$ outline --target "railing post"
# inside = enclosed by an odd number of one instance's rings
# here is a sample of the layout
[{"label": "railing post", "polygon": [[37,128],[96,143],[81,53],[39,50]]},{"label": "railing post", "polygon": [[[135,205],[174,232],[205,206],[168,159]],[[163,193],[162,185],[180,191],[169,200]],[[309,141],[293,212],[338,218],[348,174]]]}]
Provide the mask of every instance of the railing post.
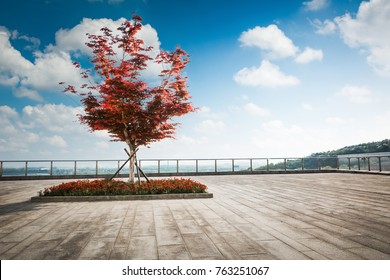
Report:
[{"label": "railing post", "polygon": [[320,157],[317,158],[317,164],[319,172],[321,169]]},{"label": "railing post", "polygon": [[75,159],[74,164],[74,176],[78,175],[77,174],[77,162]]},{"label": "railing post", "polygon": [[215,174],[217,171],[217,159],[215,159],[215,163],[214,170]]},{"label": "railing post", "polygon": [[349,156],[348,158],[348,167],[350,171],[351,169],[351,162]]},{"label": "railing post", "polygon": [[177,159],[176,162],[176,173],[179,173],[179,159]]},{"label": "railing post", "polygon": [[381,172],[382,171],[381,158],[380,156],[378,157],[379,161],[379,172]]},{"label": "railing post", "polygon": [[361,168],[360,163],[360,157],[356,158],[358,159],[358,170],[360,171]]},{"label": "railing post", "polygon": [[50,161],[50,176],[53,176],[53,161]]},{"label": "railing post", "polygon": [[301,158],[301,169],[303,172],[304,168],[304,158]]},{"label": "railing post", "polygon": [[196,158],[196,173],[198,173],[199,172],[198,167],[198,160]]},{"label": "railing post", "polygon": [[232,172],[236,171],[235,170],[234,165],[234,159],[232,159]]},{"label": "railing post", "polygon": [[98,160],[96,160],[96,178],[98,175]]},{"label": "railing post", "polygon": [[28,174],[28,161],[25,161],[25,176],[29,175]]},{"label": "railing post", "polygon": [[371,170],[370,157],[367,157],[368,171],[372,171]]},{"label": "railing post", "polygon": [[158,160],[158,170],[157,171],[159,175],[160,173],[160,160]]},{"label": "railing post", "polygon": [[253,172],[253,159],[250,159],[250,172]]},{"label": "railing post", "polygon": [[2,177],[3,171],[3,163],[4,162],[0,161],[0,177]]},{"label": "railing post", "polygon": [[267,172],[269,172],[269,158],[267,158]]},{"label": "railing post", "polygon": [[339,170],[340,166],[339,162],[339,158],[337,156],[336,161],[336,169]]}]

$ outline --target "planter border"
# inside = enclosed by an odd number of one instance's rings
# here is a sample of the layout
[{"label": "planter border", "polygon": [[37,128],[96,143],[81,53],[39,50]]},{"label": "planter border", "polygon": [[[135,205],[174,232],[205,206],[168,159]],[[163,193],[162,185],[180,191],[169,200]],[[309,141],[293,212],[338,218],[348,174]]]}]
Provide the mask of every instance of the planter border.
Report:
[{"label": "planter border", "polygon": [[213,193],[174,193],[172,194],[160,194],[138,195],[110,195],[104,196],[106,195],[98,196],[39,196],[31,197],[31,202],[81,202],[104,201],[119,201],[142,200],[156,200],[179,199],[196,199],[213,198]]}]

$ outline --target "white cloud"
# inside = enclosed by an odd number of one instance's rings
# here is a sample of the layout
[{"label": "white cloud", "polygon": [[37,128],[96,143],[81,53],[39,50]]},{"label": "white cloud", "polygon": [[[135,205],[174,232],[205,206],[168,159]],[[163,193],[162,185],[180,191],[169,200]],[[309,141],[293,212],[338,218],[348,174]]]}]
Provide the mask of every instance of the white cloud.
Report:
[{"label": "white cloud", "polygon": [[257,105],[253,103],[249,103],[244,106],[244,110],[251,115],[255,117],[263,117],[268,116],[270,115],[270,111],[268,109],[260,107]]},{"label": "white cloud", "polygon": [[323,22],[318,19],[313,20],[315,21],[311,21],[311,24],[316,28],[316,32],[317,34],[326,35],[332,34],[336,32],[337,28],[337,26],[335,22],[327,19],[323,21]]},{"label": "white cloud", "polygon": [[12,47],[10,40],[11,33],[4,27],[0,26],[0,77],[2,81],[17,78],[14,82],[19,81],[19,79],[23,77],[27,71],[29,71],[33,68],[33,64],[22,56],[22,55],[19,51]]},{"label": "white cloud", "polygon": [[100,151],[100,149],[107,150],[109,149],[109,145],[108,143],[103,141],[98,141],[100,142],[96,142],[96,146]]},{"label": "white cloud", "polygon": [[326,120],[326,122],[332,125],[342,125],[347,123],[347,120],[343,119],[345,118],[337,117],[328,117]]},{"label": "white cloud", "polygon": [[287,75],[280,71],[279,67],[273,64],[266,60],[263,60],[260,67],[243,68],[234,75],[234,80],[239,84],[247,86],[260,86],[269,87],[294,86],[300,83],[299,79],[293,76]]},{"label": "white cloud", "polygon": [[20,97],[26,97],[36,101],[43,101],[37,90],[53,90],[58,92],[62,89],[57,85],[62,79],[67,78],[70,83],[81,84],[81,79],[79,73],[72,64],[69,54],[51,52],[43,54],[39,52],[34,53],[36,58],[34,64],[22,56],[22,54],[11,45],[10,39],[11,33],[4,27],[0,27],[0,84],[13,86],[14,90],[15,96]]},{"label": "white cloud", "polygon": [[[72,59],[72,55],[76,56],[85,55],[92,56],[91,50],[85,44],[88,39],[86,33],[95,34],[100,34],[101,27],[107,27],[115,33],[118,33],[117,29],[125,20],[123,17],[115,21],[110,19],[92,19],[84,18],[81,23],[70,29],[61,29],[56,32],[56,44],[46,46],[44,52],[36,51],[33,53],[34,61],[32,62],[27,59],[17,50],[11,44],[11,37],[26,40],[31,43],[35,44],[35,49],[39,44],[39,39],[22,35],[16,31],[10,32],[7,28],[0,26],[0,84],[13,87],[15,96],[20,97],[26,97],[38,101],[43,100],[38,91],[62,92],[63,87],[59,85],[60,81],[77,87],[86,82],[81,78],[79,70],[74,67]],[[146,23],[138,33],[138,37],[144,41],[146,45],[154,47],[154,50],[148,54],[154,58],[157,51],[160,49],[160,42],[156,30]],[[156,78],[164,66],[149,61],[147,69],[141,72],[145,78]]]},{"label": "white cloud", "polygon": [[284,74],[277,65],[271,63],[270,60],[275,59],[279,59],[291,57],[295,57],[295,61],[298,63],[308,63],[317,60],[321,61],[323,57],[323,53],[322,50],[318,50],[307,47],[298,56],[299,48],[295,46],[292,40],[285,35],[283,31],[279,29],[276,25],[272,24],[270,26],[264,27],[257,26],[244,32],[240,35],[239,40],[242,44],[242,46],[252,46],[266,52],[265,57],[268,59],[264,59],[259,67],[246,67],[238,71],[233,77],[236,82],[241,85],[250,86],[278,87],[285,86],[292,86],[300,84],[300,80],[296,77]]},{"label": "white cloud", "polygon": [[29,36],[20,34],[17,30],[15,30],[11,32],[11,37],[12,39],[16,39],[23,40],[30,44],[24,47],[27,51],[28,50],[32,51],[38,49],[41,43],[39,39],[34,37]]},{"label": "white cloud", "polygon": [[304,110],[309,111],[313,111],[313,108],[310,104],[306,103],[302,103],[302,105],[301,105]]},{"label": "white cloud", "polygon": [[317,60],[321,61],[323,58],[323,54],[322,50],[318,50],[307,47],[306,47],[304,51],[296,57],[295,61],[298,63],[306,64],[315,60]]},{"label": "white cloud", "polygon": [[205,134],[216,134],[220,133],[224,131],[226,126],[224,122],[221,120],[215,120],[209,119],[203,121],[197,125],[195,127],[195,131]]},{"label": "white cloud", "polygon": [[18,118],[18,114],[15,109],[6,105],[4,106],[0,106],[0,128],[1,126],[0,133],[0,139],[2,134],[3,134],[5,138],[6,135],[12,135],[17,132],[17,128],[15,127],[14,123]]},{"label": "white cloud", "polygon": [[108,131],[104,130],[96,130],[98,131],[94,131],[93,134],[97,137],[102,139],[106,139],[106,140],[110,139],[110,135],[109,135]]},{"label": "white cloud", "polygon": [[311,11],[317,11],[325,8],[328,4],[328,0],[310,0],[312,1],[304,2],[303,1],[303,6],[304,4],[306,10]]},{"label": "white cloud", "polygon": [[313,142],[307,140],[312,140],[301,126],[295,124],[287,125],[280,120],[272,120],[262,124],[259,128],[253,129],[251,138],[250,139],[252,148],[258,151],[263,156],[269,157],[270,156],[281,156],[285,157],[294,156],[303,156],[302,151],[307,150],[307,146]]},{"label": "white cloud", "polygon": [[191,145],[195,145],[204,144],[206,140],[207,139],[203,137],[197,138],[189,137],[191,136],[181,135],[177,140],[184,144]]},{"label": "white cloud", "polygon": [[115,21],[110,19],[105,18],[97,19],[83,18],[83,20],[77,25],[70,29],[61,29],[56,32],[55,36],[56,42],[55,46],[49,46],[49,48],[54,48],[60,51],[65,52],[81,52],[88,55],[92,54],[91,49],[84,44],[88,41],[87,33],[92,34],[99,34],[101,33],[100,29],[105,26],[114,32],[125,20],[123,17]]},{"label": "white cloud", "polygon": [[36,57],[32,71],[27,72],[25,78],[21,80],[21,85],[30,87],[39,90],[47,90],[56,92],[60,92],[64,89],[58,83],[65,81],[76,86],[82,85],[85,81],[81,78],[78,70],[74,66],[71,58],[69,54],[64,52],[56,52],[40,53],[36,52]]},{"label": "white cloud", "polygon": [[299,49],[293,44],[292,40],[287,37],[282,30],[280,30],[276,25],[272,24],[270,26],[264,27],[257,26],[242,33],[239,39],[243,46],[251,46],[259,48],[259,49],[267,52],[266,58],[270,59],[277,59],[295,56]]},{"label": "white cloud", "polygon": [[47,137],[45,140],[49,145],[60,148],[65,148],[69,145],[66,142],[62,137],[58,135],[55,135],[51,137]]},{"label": "white cloud", "polygon": [[39,141],[40,137],[38,134],[31,132],[26,132],[25,136],[24,137],[25,141],[29,143],[35,143]]},{"label": "white cloud", "polygon": [[81,108],[62,105],[46,104],[45,105],[29,106],[25,106],[21,112],[17,112],[14,108],[7,106],[0,106],[0,149],[2,156],[14,159],[22,158],[39,159],[52,157],[57,159],[66,156],[74,158],[78,156],[85,159],[92,158],[123,158],[122,154],[123,150],[120,143],[116,143],[108,142],[107,132],[101,131],[90,133],[87,127],[79,123],[76,114],[82,113]]},{"label": "white cloud", "polygon": [[14,95],[17,97],[21,98],[26,97],[32,100],[39,101],[43,101],[43,99],[36,90],[32,90],[24,87],[19,87],[14,90]]},{"label": "white cloud", "polygon": [[361,86],[356,86],[346,85],[336,94],[338,95],[346,98],[350,101],[354,103],[364,104],[371,103],[373,100],[372,92],[367,87]]},{"label": "white cloud", "polygon": [[[92,34],[101,34],[100,28],[106,27],[113,31],[113,34],[119,35],[119,31],[116,29],[127,19],[121,18],[115,21],[114,20],[105,18],[97,19],[84,18],[81,23],[70,29],[61,29],[57,31],[55,35],[56,39],[56,46],[50,46],[51,49],[67,53],[80,53],[91,56],[93,51],[85,44],[88,40],[87,33]],[[161,44],[159,40],[157,31],[149,24],[145,24],[139,32],[138,31],[137,37],[143,40],[146,46],[150,46],[154,49],[147,54],[153,58],[156,56],[156,51],[159,51]],[[158,76],[162,69],[162,65],[149,61],[147,64],[147,69],[142,72],[143,76],[151,78]],[[121,52],[117,47],[114,52],[121,53]]]},{"label": "white cloud", "polygon": [[0,116],[5,117],[9,117],[14,118],[18,117],[18,114],[15,109],[10,107],[6,105],[2,106],[0,106]]},{"label": "white cloud", "polygon": [[273,132],[282,135],[287,135],[291,133],[292,134],[300,133],[304,130],[299,126],[297,125],[293,125],[289,127],[286,127],[282,121],[278,120],[271,120],[273,121],[266,122],[262,124],[262,129],[267,132]]},{"label": "white cloud", "polygon": [[348,13],[335,19],[340,31],[341,36],[345,43],[352,48],[360,48],[367,51],[367,62],[379,75],[386,76],[390,76],[390,21],[390,1],[386,0],[372,0],[367,2],[363,0],[355,17]]},{"label": "white cloud", "polygon": [[83,113],[82,107],[74,107],[66,106],[62,104],[57,105],[53,104],[44,104],[46,105],[28,106],[24,107],[23,111],[24,115],[25,123],[30,127],[43,127],[48,130],[54,132],[72,132],[85,130],[86,128],[80,125],[78,119],[77,114]]},{"label": "white cloud", "polygon": [[200,106],[198,113],[205,114],[207,114],[211,112],[211,109],[210,108],[206,106],[202,106],[201,108]]}]

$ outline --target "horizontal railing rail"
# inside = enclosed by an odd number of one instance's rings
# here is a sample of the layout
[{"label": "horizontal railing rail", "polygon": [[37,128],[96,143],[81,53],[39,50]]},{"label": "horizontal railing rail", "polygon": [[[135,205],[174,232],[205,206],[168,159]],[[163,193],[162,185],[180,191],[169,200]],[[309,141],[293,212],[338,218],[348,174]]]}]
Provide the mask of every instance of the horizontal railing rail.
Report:
[{"label": "horizontal railing rail", "polygon": [[[370,156],[358,155],[360,156],[336,157],[307,157],[265,158],[230,158],[208,159],[142,159],[138,161],[140,168],[149,176],[163,176],[186,175],[223,174],[289,172],[305,172],[341,170],[358,171],[373,171],[377,172],[390,171],[390,156],[386,155],[382,156],[380,155]],[[75,177],[107,177],[113,174],[126,160],[121,160],[0,160],[0,178],[23,177],[58,178]],[[128,175],[129,171],[128,165],[118,174],[122,177]]]}]

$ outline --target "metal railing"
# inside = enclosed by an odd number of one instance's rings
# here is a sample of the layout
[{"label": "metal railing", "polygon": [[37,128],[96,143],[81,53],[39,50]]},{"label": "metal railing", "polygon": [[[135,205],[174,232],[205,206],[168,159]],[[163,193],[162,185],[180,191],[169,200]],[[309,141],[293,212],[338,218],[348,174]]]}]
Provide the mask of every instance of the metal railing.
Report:
[{"label": "metal railing", "polygon": [[[236,174],[286,173],[301,172],[327,172],[340,170],[377,172],[390,171],[390,156],[364,156],[360,155],[356,157],[352,156],[344,157],[315,157],[293,158],[240,158],[218,159],[143,159],[138,161],[139,167],[149,176],[209,175]],[[12,178],[63,178],[86,177],[107,177],[113,174],[126,160],[18,160],[8,161],[0,161],[0,179]],[[119,174],[120,177],[127,176],[129,172],[129,166],[125,166]]]}]

